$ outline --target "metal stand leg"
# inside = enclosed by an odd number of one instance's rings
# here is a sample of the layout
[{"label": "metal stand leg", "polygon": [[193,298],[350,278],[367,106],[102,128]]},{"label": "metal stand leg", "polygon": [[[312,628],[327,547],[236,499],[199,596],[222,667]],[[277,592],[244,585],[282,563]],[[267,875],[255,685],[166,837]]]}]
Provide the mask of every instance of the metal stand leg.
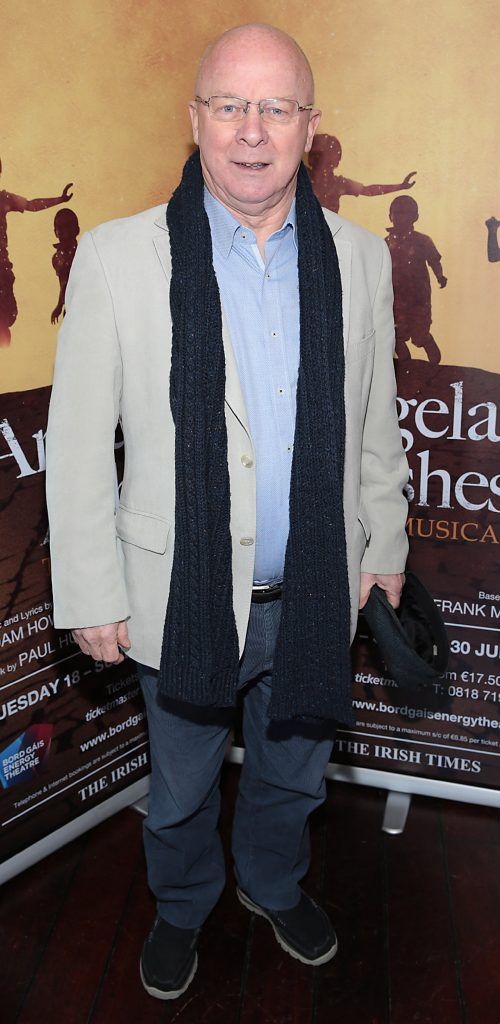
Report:
[{"label": "metal stand leg", "polygon": [[149,799],[148,795],[146,795],[136,802],[130,805],[130,808],[134,810],[143,816],[146,816],[148,813],[148,803]]},{"label": "metal stand leg", "polygon": [[397,791],[388,791],[382,827],[383,831],[390,834],[402,834],[404,830],[409,809],[411,802],[411,795],[409,794]]}]

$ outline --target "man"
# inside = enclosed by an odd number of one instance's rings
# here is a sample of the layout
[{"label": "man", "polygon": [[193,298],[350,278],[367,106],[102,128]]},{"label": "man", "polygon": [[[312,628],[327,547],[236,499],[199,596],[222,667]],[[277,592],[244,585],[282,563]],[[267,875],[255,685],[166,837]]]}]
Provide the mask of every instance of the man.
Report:
[{"label": "man", "polygon": [[[157,900],[158,917],[141,955],[141,976],[148,993],[166,1000],[185,992],[196,970],[198,932],[224,887],[224,865],[217,829],[220,770],[238,691],[243,695],[245,754],[232,834],[239,901],[270,921],[281,947],[305,964],[324,964],[336,953],[337,940],[329,917],[298,886],[309,865],[308,816],[324,800],[324,771],[331,752],[334,720],[351,720],[349,646],[359,608],[375,581],[398,603],[406,554],[404,485],[407,475],[395,410],[390,256],[384,242],[331,214],[325,222],[300,157],[310,148],[321,114],[314,106],[312,71],[303,53],[291,38],[268,25],[248,25],[225,32],[203,55],[190,108],[194,139],[200,150],[187,162],[181,183],[168,206],[98,228],[81,240],[73,265],[58,355],[48,437],[48,479],[56,623],[72,630],[82,650],[96,659],[119,663],[125,649],[138,662],[151,736],[152,780],[145,839],[149,881]],[[118,417],[125,436],[126,466],[118,513],[114,516],[113,437]]]}]

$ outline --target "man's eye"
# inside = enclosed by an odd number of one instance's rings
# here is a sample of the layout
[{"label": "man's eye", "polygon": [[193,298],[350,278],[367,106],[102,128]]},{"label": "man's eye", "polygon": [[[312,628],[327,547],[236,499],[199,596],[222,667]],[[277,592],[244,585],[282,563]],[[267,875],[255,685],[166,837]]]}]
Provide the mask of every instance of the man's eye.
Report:
[{"label": "man's eye", "polygon": [[242,106],[234,103],[219,104],[221,105],[216,108],[216,114],[220,117],[230,119],[235,119],[242,116],[243,110]]},{"label": "man's eye", "polygon": [[270,108],[265,108],[267,113],[277,119],[283,118],[287,114],[282,108],[276,107],[268,107]]}]

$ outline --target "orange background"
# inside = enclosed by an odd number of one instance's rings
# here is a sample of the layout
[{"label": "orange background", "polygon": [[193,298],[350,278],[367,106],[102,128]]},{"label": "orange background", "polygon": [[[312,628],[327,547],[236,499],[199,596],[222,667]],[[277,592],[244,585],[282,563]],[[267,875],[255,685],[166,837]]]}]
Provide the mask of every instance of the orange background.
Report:
[{"label": "orange background", "polygon": [[[212,37],[229,26],[250,20],[270,20],[296,37],[310,58],[316,77],[317,103],[324,110],[321,130],[340,137],[344,155],[338,172],[366,184],[401,181],[407,172],[417,169],[417,185],[411,192],[421,208],[417,229],[431,236],[441,253],[449,286],[442,292],[433,280],[433,332],[447,362],[496,370],[500,307],[500,266],[487,263],[485,218],[500,214],[497,84],[499,79],[500,25],[498,0],[337,0],[317,0],[314,8],[301,2],[231,3],[222,14],[215,4],[180,6],[160,0],[69,0],[46,0],[42,6],[26,0],[0,3],[2,31],[2,188],[31,198],[58,195],[67,181],[76,183],[72,206],[83,230],[109,218],[126,215],[169,198],[191,143],[186,104],[191,95],[197,57]],[[49,321],[58,296],[58,281],[51,266],[54,210],[8,215],[9,251],[14,267],[19,316],[13,328],[11,348],[0,351],[2,392],[50,385],[57,330]],[[343,198],[339,212],[384,236],[392,196]]]}]

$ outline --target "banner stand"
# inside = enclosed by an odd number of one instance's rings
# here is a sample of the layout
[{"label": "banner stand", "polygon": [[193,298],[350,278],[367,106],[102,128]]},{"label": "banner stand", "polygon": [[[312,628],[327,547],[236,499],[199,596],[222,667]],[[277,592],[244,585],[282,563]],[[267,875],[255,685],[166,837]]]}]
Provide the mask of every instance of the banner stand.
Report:
[{"label": "banner stand", "polygon": [[464,784],[414,775],[406,775],[355,766],[330,763],[325,774],[327,778],[338,781],[371,786],[408,795],[415,794],[485,806],[500,807],[500,791],[495,789]]},{"label": "banner stand", "polygon": [[[148,814],[148,791],[142,798],[136,801],[130,805],[130,809],[135,811],[144,817]],[[149,786],[148,789],[149,792]]]},{"label": "banner stand", "polygon": [[[389,834],[401,834],[404,830],[408,813],[411,803],[411,795],[407,793],[389,791],[387,794],[382,830]],[[143,798],[130,805],[130,808],[145,817],[148,813],[148,808],[149,798],[147,793]],[[244,748],[236,748],[243,753],[241,758],[231,757],[231,750],[229,750],[226,756],[226,760],[241,764],[244,757]]]},{"label": "banner stand", "polygon": [[[330,780],[368,786],[388,790],[382,828],[388,834],[401,834],[404,830],[413,794],[487,806],[500,807],[500,791],[413,775],[398,774],[350,765],[329,763],[324,776]],[[129,807],[142,816],[147,815],[150,780],[149,774],[114,795],[22,851],[0,865],[0,885],[119,811]],[[242,765],[244,758],[244,747],[233,746],[226,752],[226,761]]]},{"label": "banner stand", "polygon": [[[403,832],[411,802],[412,794],[420,795],[486,806],[500,807],[500,791],[484,787],[473,786],[413,775],[406,775],[349,765],[331,763],[327,766],[325,777],[331,780],[369,786],[387,790],[387,800],[382,829],[391,834],[399,834]],[[242,764],[244,757],[244,748],[235,746],[231,748],[225,758],[232,763]]]},{"label": "banner stand", "polygon": [[382,827],[382,831],[392,835],[402,834],[405,828],[406,822],[412,799],[410,794],[391,790],[387,794],[385,809]]}]

